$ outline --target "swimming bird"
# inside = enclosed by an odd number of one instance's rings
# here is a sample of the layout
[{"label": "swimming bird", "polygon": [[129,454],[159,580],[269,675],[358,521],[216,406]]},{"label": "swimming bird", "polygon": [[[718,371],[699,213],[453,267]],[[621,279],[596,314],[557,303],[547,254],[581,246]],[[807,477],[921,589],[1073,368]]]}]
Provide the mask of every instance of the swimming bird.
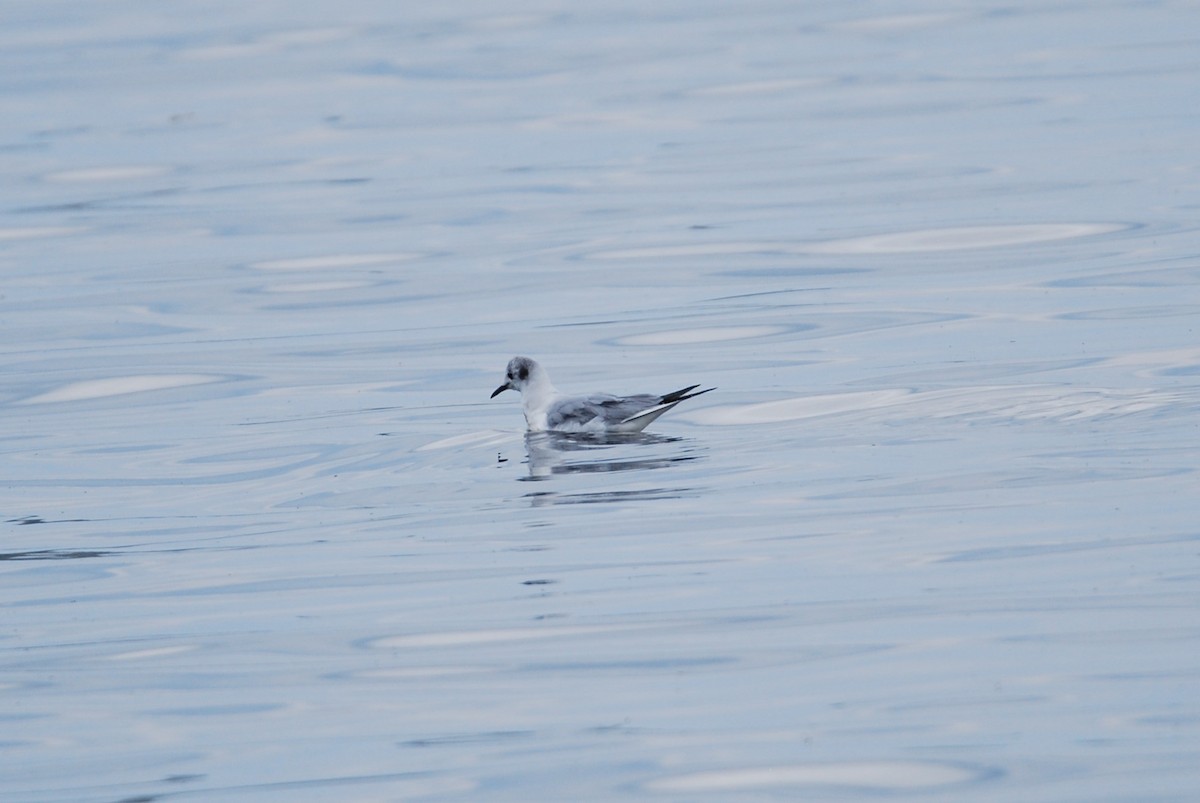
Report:
[{"label": "swimming bird", "polygon": [[694,385],[663,395],[644,394],[621,396],[599,393],[576,396],[563,395],[552,384],[546,371],[534,359],[518,356],[511,359],[506,368],[506,381],[491,394],[492,399],[507,389],[521,392],[525,418],[529,431],[547,431],[598,433],[607,432],[629,433],[642,431],[646,426],[681,402],[715,389],[695,390],[700,385]]}]

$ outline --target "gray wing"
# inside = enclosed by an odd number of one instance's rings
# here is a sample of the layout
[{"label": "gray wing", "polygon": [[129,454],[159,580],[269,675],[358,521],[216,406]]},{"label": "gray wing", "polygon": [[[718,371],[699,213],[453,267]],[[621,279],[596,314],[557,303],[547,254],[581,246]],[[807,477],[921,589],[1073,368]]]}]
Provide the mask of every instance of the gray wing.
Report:
[{"label": "gray wing", "polygon": [[547,426],[551,429],[568,429],[574,427],[585,427],[596,419],[606,427],[616,426],[625,420],[659,403],[660,397],[648,394],[623,397],[601,394],[566,398],[555,403],[547,413]]}]

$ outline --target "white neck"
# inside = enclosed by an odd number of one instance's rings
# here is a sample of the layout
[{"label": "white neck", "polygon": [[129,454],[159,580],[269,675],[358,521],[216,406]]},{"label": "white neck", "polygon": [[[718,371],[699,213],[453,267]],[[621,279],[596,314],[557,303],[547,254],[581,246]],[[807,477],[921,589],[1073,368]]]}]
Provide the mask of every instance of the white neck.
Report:
[{"label": "white neck", "polygon": [[543,430],[547,428],[546,413],[550,405],[560,394],[543,373],[532,374],[522,391],[522,401],[524,414],[529,428],[536,430]]}]

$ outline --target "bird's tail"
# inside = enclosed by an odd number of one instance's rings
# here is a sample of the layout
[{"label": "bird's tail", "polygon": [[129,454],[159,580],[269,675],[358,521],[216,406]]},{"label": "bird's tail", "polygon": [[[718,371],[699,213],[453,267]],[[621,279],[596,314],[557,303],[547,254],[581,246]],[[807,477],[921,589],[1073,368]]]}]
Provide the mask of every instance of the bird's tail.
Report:
[{"label": "bird's tail", "polygon": [[635,432],[640,432],[649,424],[681,402],[715,389],[709,388],[694,393],[690,392],[700,385],[694,385],[660,397],[659,404],[623,420],[618,427],[618,431]]}]

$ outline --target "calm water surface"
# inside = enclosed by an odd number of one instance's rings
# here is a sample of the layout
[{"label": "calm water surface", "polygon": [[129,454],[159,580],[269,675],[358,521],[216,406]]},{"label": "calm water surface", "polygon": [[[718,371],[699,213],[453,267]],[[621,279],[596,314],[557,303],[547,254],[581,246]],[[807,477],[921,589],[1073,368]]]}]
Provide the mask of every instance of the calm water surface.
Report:
[{"label": "calm water surface", "polygon": [[[19,4],[0,26],[0,325],[3,331],[0,437],[0,798],[18,803],[219,800],[1193,800],[1200,783],[1200,230],[1200,11],[1194,3],[739,3],[450,3],[419,10],[392,3],[173,3]],[[516,396],[487,399],[512,354],[538,357],[563,389],[662,392],[699,382],[720,388],[658,420],[646,436],[608,441],[525,435]]]}]

